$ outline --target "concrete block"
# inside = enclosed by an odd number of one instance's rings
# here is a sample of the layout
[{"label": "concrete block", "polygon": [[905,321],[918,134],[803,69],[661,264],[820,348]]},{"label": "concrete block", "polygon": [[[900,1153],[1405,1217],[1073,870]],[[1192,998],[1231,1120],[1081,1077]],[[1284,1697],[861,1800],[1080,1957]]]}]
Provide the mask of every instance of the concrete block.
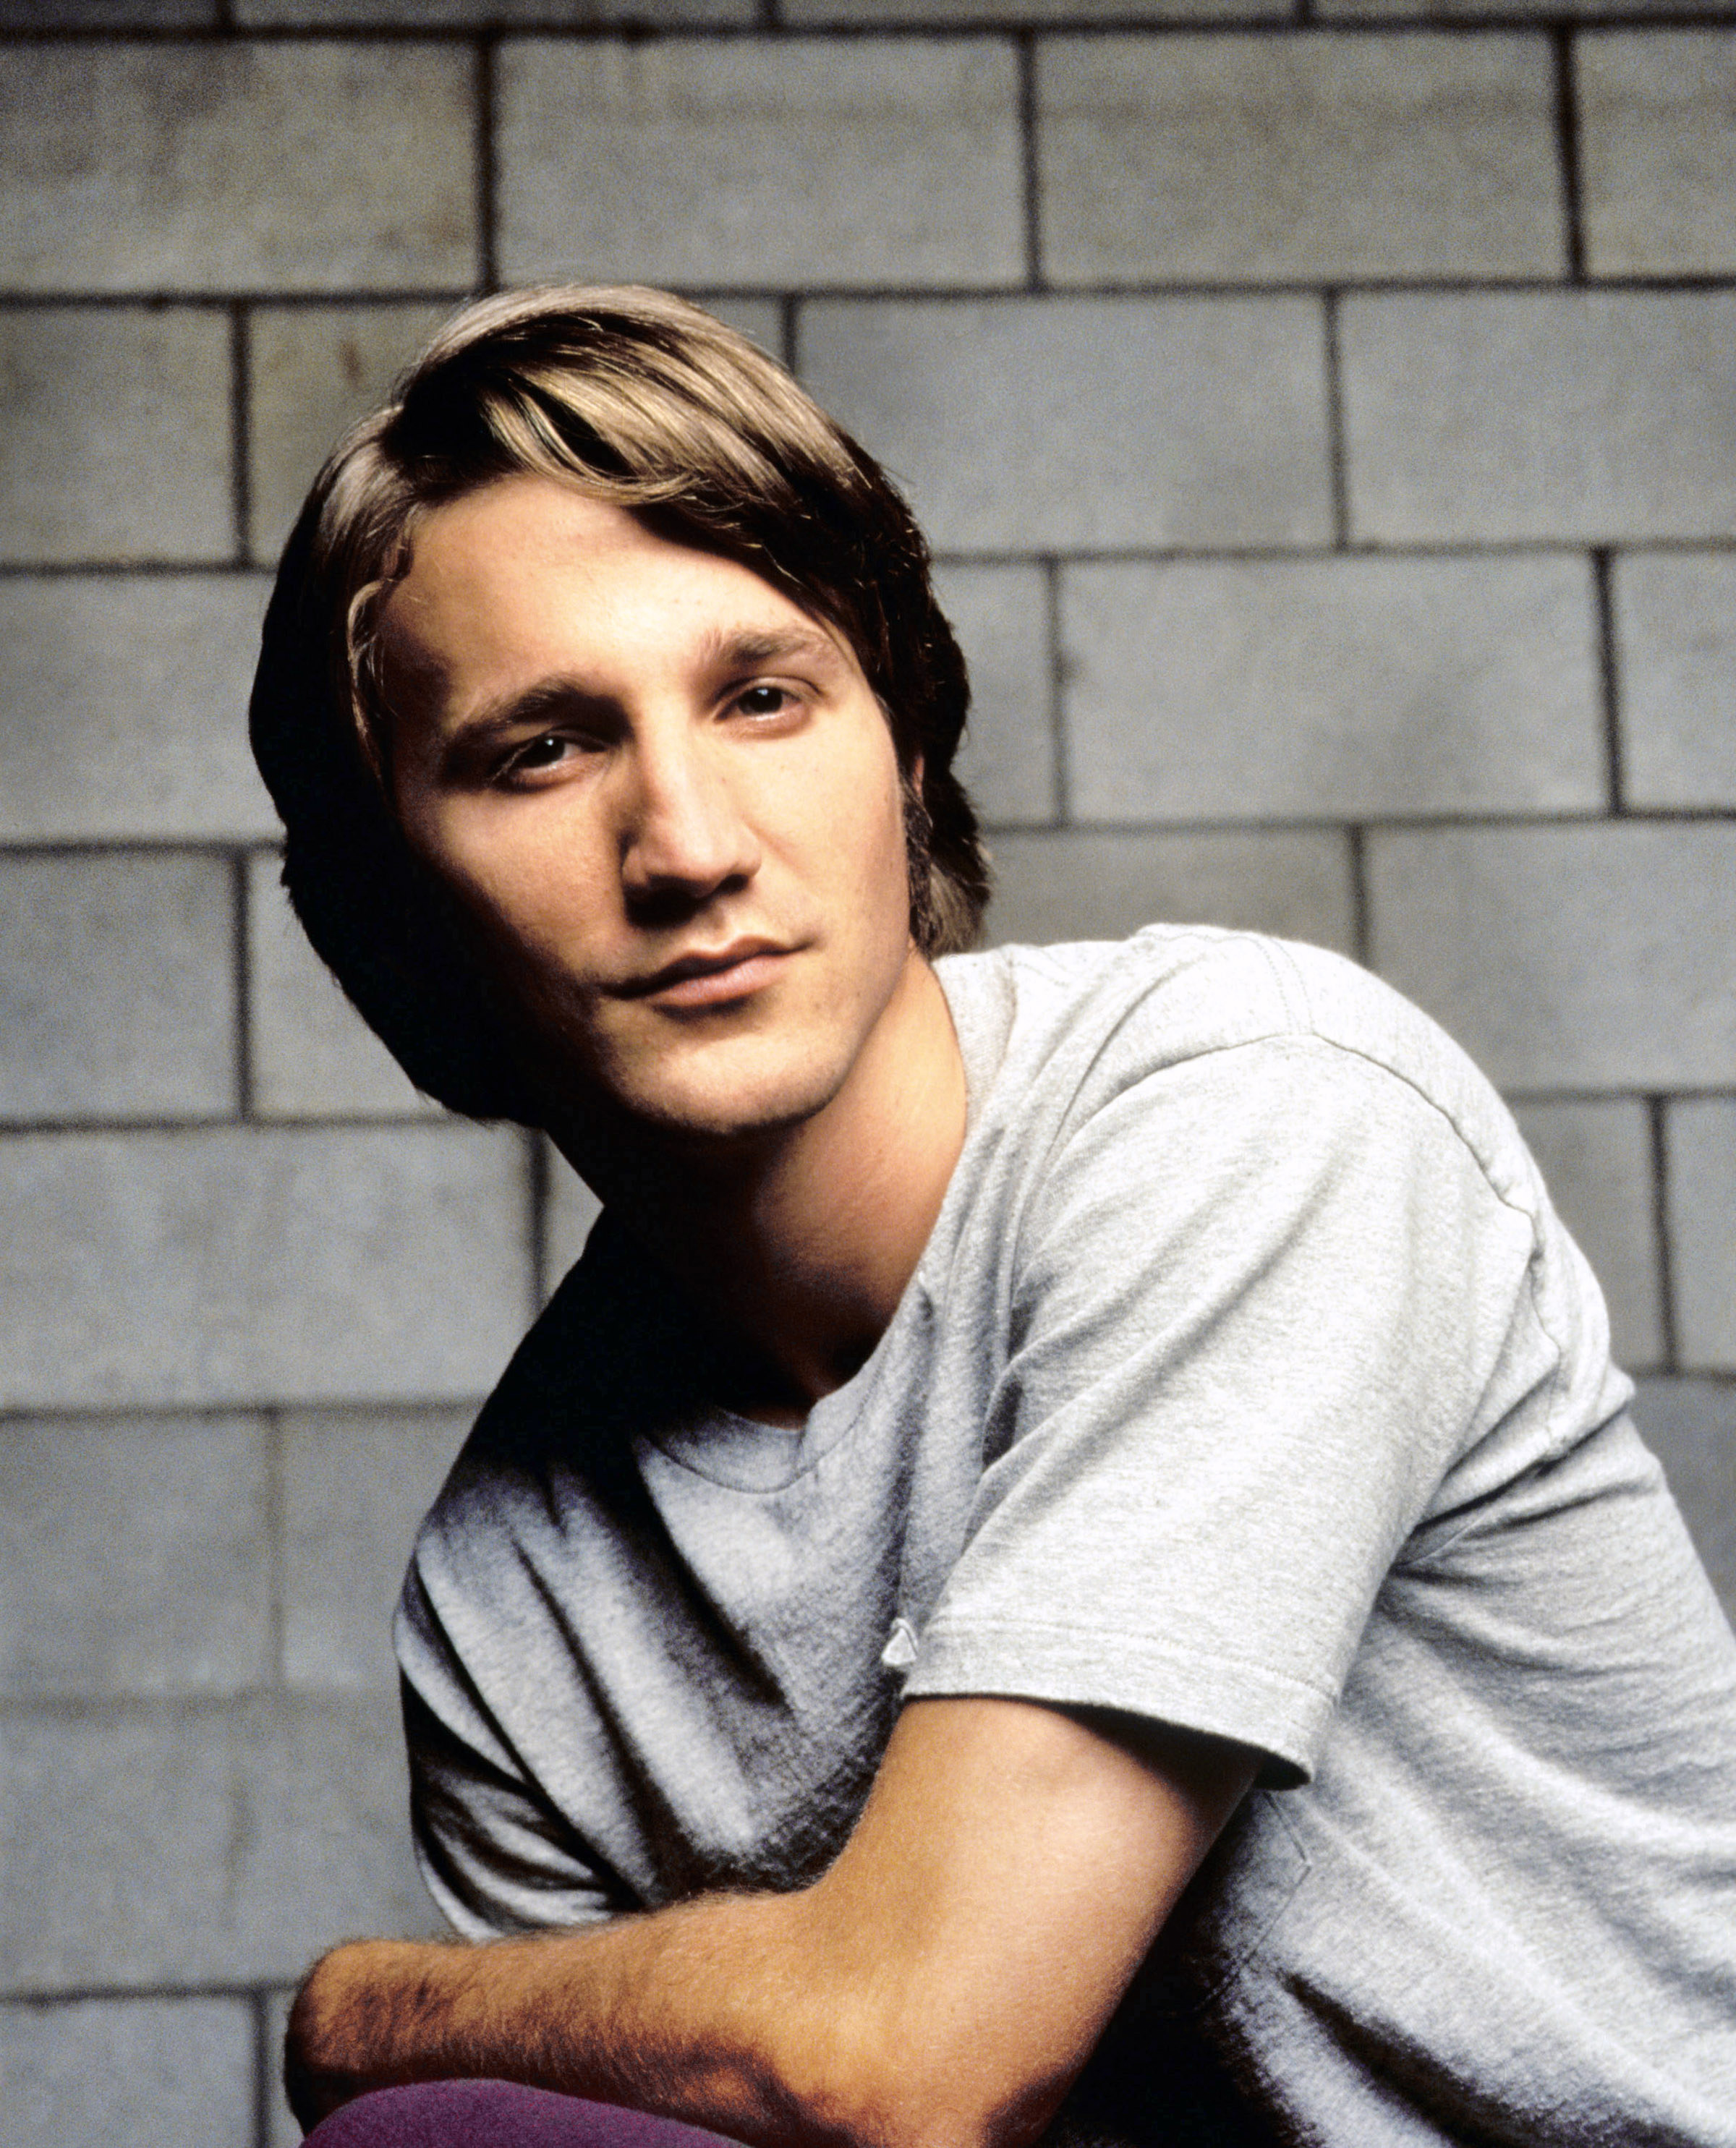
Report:
[{"label": "concrete block", "polygon": [[551,1147],[548,1152],[548,1196],[544,1219],[543,1273],[550,1292],[580,1257],[602,1206],[595,1194]]},{"label": "concrete block", "polygon": [[113,1999],[0,2006],[0,2077],[7,2086],[0,2104],[0,2148],[130,2148],[158,2142],[177,2148],[252,2148],[254,2057],[253,2009],[245,1998]]},{"label": "concrete block", "polygon": [[971,720],[956,766],[986,823],[1052,821],[1057,803],[1049,605],[1043,571],[1032,565],[941,565],[936,575],[937,593],[967,660],[973,690]]},{"label": "concrete block", "polygon": [[1347,298],[1340,314],[1348,490],[1352,534],[1369,540],[1608,542],[1736,534],[1736,461],[1726,450],[1736,426],[1736,374],[1728,358],[1736,332],[1736,293],[1717,290],[1390,294]]},{"label": "concrete block", "polygon": [[0,1117],[30,1120],[198,1116],[232,1112],[236,1103],[232,876],[224,857],[171,852],[0,855]]},{"label": "concrete block", "polygon": [[567,274],[705,287],[1006,285],[1024,275],[1023,193],[1013,53],[1003,41],[693,41],[675,38],[650,42],[510,41],[500,48],[499,81],[500,257],[509,280]]},{"label": "concrete block", "polygon": [[1370,835],[1367,861],[1374,967],[1440,1020],[1499,1086],[1512,1090],[1665,1090],[1736,1085],[1736,826],[1622,824],[1377,831]]},{"label": "concrete block", "polygon": [[274,560],[325,457],[348,427],[382,404],[397,373],[418,354],[452,309],[442,304],[385,304],[361,306],[258,308],[250,320],[251,545],[255,558]]},{"label": "concrete block", "polygon": [[1641,1382],[1633,1408],[1633,1418],[1648,1446],[1658,1456],[1671,1488],[1728,1617],[1736,1624],[1736,1386],[1709,1380],[1658,1378]]},{"label": "concrete block", "polygon": [[283,1421],[281,1453],[283,1541],[283,1675],[289,1685],[309,1689],[396,1690],[397,1674],[389,1627],[414,1535],[462,1443],[474,1413],[469,1408],[291,1413]]},{"label": "concrete block", "polygon": [[20,45],[0,53],[0,282],[19,291],[338,290],[364,287],[469,287],[477,274],[472,58],[449,44],[314,43],[114,43]]},{"label": "concrete block", "polygon": [[230,1704],[130,1704],[83,1709],[13,1709],[0,1722],[0,1989],[17,1992],[204,1983],[289,1983],[324,1946],[369,1932],[431,1930],[434,1921],[409,1850],[404,1766],[394,1710],[369,1695],[278,1696]]},{"label": "concrete block", "polygon": [[1357,817],[1369,815],[1573,811],[1603,804],[1604,781],[1589,575],[1583,560],[1547,556],[1513,559],[1347,559],[1245,563],[1188,562],[1063,567],[1061,612],[1071,790],[1075,814],[1107,821]]},{"label": "concrete block", "polygon": [[1184,34],[1050,38],[1038,47],[1036,85],[1042,253],[1046,273],[1059,284],[1162,280],[1245,283],[1375,277],[1473,277],[1559,274],[1566,255],[1554,133],[1553,58],[1542,37],[1292,35],[1282,38]]},{"label": "concrete block", "polygon": [[1668,1107],[1666,1182],[1679,1359],[1687,1370],[1736,1372],[1736,1097],[1674,1101]]},{"label": "concrete block", "polygon": [[1312,299],[1077,298],[979,302],[820,302],[804,305],[799,319],[800,371],[809,389],[892,471],[938,550],[964,552],[1326,543],[1332,532],[1326,448],[1322,325]]},{"label": "concrete block", "polygon": [[222,560],[233,555],[228,320],[214,310],[48,306],[0,312],[0,379],[4,380],[8,423],[0,435],[0,563]]},{"label": "concrete block", "polygon": [[1046,944],[1070,940],[1121,938],[1150,921],[1207,923],[1263,931],[1353,952],[1354,931],[1348,846],[1342,832],[1325,831],[1237,832],[1056,831],[1003,833],[992,841],[997,891],[987,919],[988,938],[993,944]]},{"label": "concrete block", "polygon": [[272,1553],[265,1430],[253,1418],[13,1420],[0,1448],[0,1688],[9,1697],[234,1693],[271,1677]]},{"label": "concrete block", "polygon": [[449,1125],[333,1131],[241,1128],[141,1134],[18,1135],[0,1144],[0,1330],[17,1337],[1,1375],[0,1404],[20,1408],[464,1399],[487,1392],[519,1338],[532,1307],[523,1144],[514,1133]]},{"label": "concrete block", "polygon": [[70,576],[0,581],[0,841],[168,840],[268,835],[277,831],[276,816],[248,752],[245,714],[267,590],[263,576],[175,575],[144,577]]},{"label": "concrete block", "polygon": [[1515,1103],[1514,1116],[1548,1186],[1554,1203],[1598,1277],[1608,1307],[1613,1354],[1629,1371],[1655,1366],[1663,1357],[1649,1117],[1643,1104],[1633,1099],[1550,1100]]},{"label": "concrete block", "polygon": [[1728,274],[1736,269],[1736,34],[1727,29],[1673,29],[1667,32],[1582,35],[1575,48],[1586,265],[1594,275]]},{"label": "concrete block", "polygon": [[234,18],[238,26],[330,29],[400,28],[424,31],[435,28],[590,28],[615,23],[657,28],[695,24],[750,25],[758,19],[755,0],[233,0]]},{"label": "concrete block", "polygon": [[251,855],[247,866],[252,1101],[254,1112],[267,1118],[329,1118],[344,1115],[421,1118],[443,1116],[442,1107],[417,1091],[391,1055],[359,1016],[307,940],[281,888],[279,854],[270,851]]},{"label": "concrete block", "polygon": [[1728,554],[1628,555],[1615,561],[1613,583],[1616,637],[1620,670],[1619,707],[1626,793],[1630,805],[1658,807],[1736,807],[1736,558]]}]

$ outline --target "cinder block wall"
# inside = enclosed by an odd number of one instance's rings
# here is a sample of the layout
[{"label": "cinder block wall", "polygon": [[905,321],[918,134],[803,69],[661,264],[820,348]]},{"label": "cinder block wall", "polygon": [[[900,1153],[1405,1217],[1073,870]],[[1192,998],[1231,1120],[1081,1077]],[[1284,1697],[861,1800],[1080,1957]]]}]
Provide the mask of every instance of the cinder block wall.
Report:
[{"label": "cinder block wall", "polygon": [[255,2148],[290,2137],[270,2079],[283,1993],[315,1949],[344,1933],[428,1922],[407,1855],[385,1616],[410,1530],[466,1419],[588,1222],[585,1201],[529,1142],[429,1112],[350,1018],[288,925],[241,719],[268,567],[324,448],[454,300],[479,287],[553,274],[666,281],[700,294],[790,361],[904,480],[932,533],[981,699],[970,764],[996,833],[1002,937],[1118,932],[1157,914],[1269,927],[1353,952],[1437,1013],[1508,1090],[1603,1280],[1643,1414],[1727,1593],[1736,1576],[1736,8],[1448,0],[0,0],[0,2142]]}]

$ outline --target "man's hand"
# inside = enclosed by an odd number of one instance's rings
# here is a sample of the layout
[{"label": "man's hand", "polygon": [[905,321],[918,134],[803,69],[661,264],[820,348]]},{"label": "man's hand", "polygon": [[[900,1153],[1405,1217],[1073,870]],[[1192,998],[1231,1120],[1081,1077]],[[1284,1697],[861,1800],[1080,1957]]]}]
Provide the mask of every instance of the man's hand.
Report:
[{"label": "man's hand", "polygon": [[315,1967],[292,2014],[285,2069],[294,2107],[304,2125],[364,2090],[407,2080],[495,2075],[671,2115],[769,2148],[1022,2148],[1052,2115],[1194,1869],[1251,1781],[1257,1756],[1222,1741],[1116,1721],[1121,1737],[1056,1709],[1011,1700],[917,1700],[900,1718],[857,1829],[824,1879],[788,1896],[715,1896],[598,1928],[471,1945],[372,1940],[339,1949]]}]

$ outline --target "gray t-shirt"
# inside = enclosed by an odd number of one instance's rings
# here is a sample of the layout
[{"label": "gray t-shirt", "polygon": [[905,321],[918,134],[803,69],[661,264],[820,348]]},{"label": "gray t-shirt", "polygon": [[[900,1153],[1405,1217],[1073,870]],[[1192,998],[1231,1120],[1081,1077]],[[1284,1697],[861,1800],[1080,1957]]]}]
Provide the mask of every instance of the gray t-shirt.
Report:
[{"label": "gray t-shirt", "polygon": [[399,1619],[419,1850],[434,1898],[464,1934],[577,1923],[725,1885],[786,1887],[820,1871],[845,1840],[904,1695],[986,1694],[1102,1708],[1237,1739],[1267,1755],[1258,1784],[1197,1878],[1068,2100],[1061,2135],[1139,2145],[1225,2135],[1222,2093],[1282,2139],[1369,2148],[1426,2141],[1736,2144],[1736,1649],[1653,1463],[1628,1425],[1600,1297],[1498,1098],[1438,1029],[1362,971],[1318,951],[1238,935],[1155,926],[1124,945],[1006,950],[939,965],[964,1054],[971,1108],[966,1146],[923,1259],[873,1358],[793,1432],[720,1409],[703,1335],[676,1293],[606,1216],[485,1410],[418,1543]]}]

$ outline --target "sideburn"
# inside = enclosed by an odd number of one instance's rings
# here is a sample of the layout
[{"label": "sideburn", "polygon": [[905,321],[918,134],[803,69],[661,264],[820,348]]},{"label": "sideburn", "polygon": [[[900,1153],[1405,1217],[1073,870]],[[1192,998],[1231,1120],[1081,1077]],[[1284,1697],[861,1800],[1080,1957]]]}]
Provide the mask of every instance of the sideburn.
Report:
[{"label": "sideburn", "polygon": [[911,937],[925,956],[932,952],[939,936],[940,921],[935,901],[932,854],[933,822],[911,770],[901,767],[900,774]]}]

